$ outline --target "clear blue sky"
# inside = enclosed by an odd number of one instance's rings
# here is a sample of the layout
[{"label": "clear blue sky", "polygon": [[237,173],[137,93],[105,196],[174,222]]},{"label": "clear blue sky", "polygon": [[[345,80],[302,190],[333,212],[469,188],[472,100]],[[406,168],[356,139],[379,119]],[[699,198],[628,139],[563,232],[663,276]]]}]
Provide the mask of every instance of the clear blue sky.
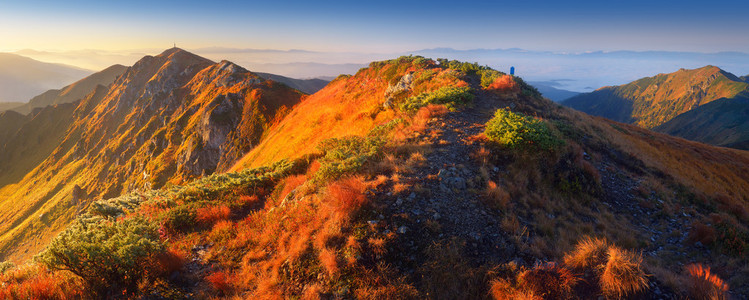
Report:
[{"label": "clear blue sky", "polygon": [[173,42],[186,49],[212,46],[246,48],[299,49],[327,51],[387,52],[439,47],[449,47],[459,49],[482,48],[516,48],[557,51],[630,50],[658,50],[706,52],[733,51],[749,52],[749,1],[518,1],[316,1],[177,1],[3,0],[0,4],[0,52],[23,49],[56,50],[97,49],[110,50],[153,48],[167,48]]}]

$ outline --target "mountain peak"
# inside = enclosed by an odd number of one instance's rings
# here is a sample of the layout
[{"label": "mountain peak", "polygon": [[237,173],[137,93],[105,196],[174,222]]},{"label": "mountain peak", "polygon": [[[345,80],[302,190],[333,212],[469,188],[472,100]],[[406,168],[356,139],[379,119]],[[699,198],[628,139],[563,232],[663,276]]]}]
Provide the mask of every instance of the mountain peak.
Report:
[{"label": "mountain peak", "polygon": [[195,64],[205,63],[209,64],[213,64],[214,62],[203,57],[197,55],[190,52],[176,47],[168,49],[155,57],[168,59],[168,61],[175,62],[188,65]]},{"label": "mountain peak", "polygon": [[624,85],[602,88],[590,93],[579,95],[565,101],[566,105],[592,114],[605,117],[622,122],[631,123],[646,128],[652,128],[660,125],[687,111],[721,98],[731,98],[741,93],[749,90],[749,84],[736,76],[713,65],[709,65],[694,69],[681,69],[675,72],[642,78]]}]

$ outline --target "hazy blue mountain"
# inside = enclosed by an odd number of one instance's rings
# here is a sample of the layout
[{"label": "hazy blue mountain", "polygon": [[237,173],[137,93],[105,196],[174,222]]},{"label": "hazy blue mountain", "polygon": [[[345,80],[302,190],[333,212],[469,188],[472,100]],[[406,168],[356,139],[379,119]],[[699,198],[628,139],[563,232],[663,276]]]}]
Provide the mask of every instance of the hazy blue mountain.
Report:
[{"label": "hazy blue mountain", "polygon": [[0,102],[26,102],[31,98],[47,90],[62,87],[74,82],[79,79],[91,74],[93,72],[75,67],[64,65],[40,62],[23,56],[7,53],[0,53]]},{"label": "hazy blue mountain", "polygon": [[317,78],[309,79],[299,79],[291,78],[279,75],[267,73],[262,73],[258,72],[256,74],[265,79],[283,83],[293,88],[308,94],[313,94],[318,91],[324,87],[328,84],[330,80],[326,80]]},{"label": "hazy blue mountain", "polygon": [[580,94],[579,92],[570,91],[558,88],[559,84],[557,81],[546,81],[542,82],[529,82],[529,84],[533,85],[543,96],[555,102],[560,102],[567,99]]}]

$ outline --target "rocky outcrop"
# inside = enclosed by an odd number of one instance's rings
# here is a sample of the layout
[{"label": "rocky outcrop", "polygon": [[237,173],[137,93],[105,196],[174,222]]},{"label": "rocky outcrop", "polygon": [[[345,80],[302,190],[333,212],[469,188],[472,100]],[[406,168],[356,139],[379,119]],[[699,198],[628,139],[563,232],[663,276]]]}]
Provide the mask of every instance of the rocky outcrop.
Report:
[{"label": "rocky outcrop", "polygon": [[382,106],[386,109],[390,109],[394,107],[394,103],[396,102],[398,97],[402,95],[411,90],[413,83],[413,73],[408,73],[403,76],[400,79],[395,85],[390,85],[386,90],[384,96],[386,100]]}]

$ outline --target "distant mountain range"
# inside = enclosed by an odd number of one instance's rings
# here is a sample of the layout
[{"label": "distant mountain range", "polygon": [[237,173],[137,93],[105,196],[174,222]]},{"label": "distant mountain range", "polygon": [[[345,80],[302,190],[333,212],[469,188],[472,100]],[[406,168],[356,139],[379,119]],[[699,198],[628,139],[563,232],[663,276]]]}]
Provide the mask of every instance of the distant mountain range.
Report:
[{"label": "distant mountain range", "polygon": [[64,86],[94,72],[75,67],[59,64],[46,63],[34,60],[23,56],[7,53],[0,53],[0,102],[24,102],[33,97],[47,90]]},{"label": "distant mountain range", "polygon": [[[744,76],[740,78],[715,66],[708,66],[691,70],[682,69],[676,72],[643,78],[625,85],[601,88],[593,92],[578,95],[563,102],[567,106],[595,115],[601,116],[620,122],[628,123],[698,141],[719,145],[736,147],[749,139],[749,131],[745,129],[749,121],[742,113],[749,93],[749,84]],[[720,99],[719,103],[711,103]]]},{"label": "distant mountain range", "polygon": [[575,92],[562,89],[558,88],[559,84],[555,82],[551,81],[549,82],[529,82],[529,84],[533,85],[543,96],[555,102],[560,102],[567,99],[580,94],[579,92]]},{"label": "distant mountain range", "polygon": [[98,85],[107,86],[114,82],[116,78],[122,74],[128,68],[121,65],[113,65],[99,72],[95,73],[61,89],[52,89],[34,97],[26,103],[17,107],[11,108],[15,111],[24,114],[28,114],[33,108],[41,108],[50,105],[69,103],[82,99]]},{"label": "distant mountain range", "polygon": [[293,88],[308,94],[313,94],[323,88],[328,84],[330,80],[326,80],[317,78],[311,79],[296,79],[274,74],[257,72],[256,74],[261,77],[268,80],[272,80],[278,82],[283,83]]}]

